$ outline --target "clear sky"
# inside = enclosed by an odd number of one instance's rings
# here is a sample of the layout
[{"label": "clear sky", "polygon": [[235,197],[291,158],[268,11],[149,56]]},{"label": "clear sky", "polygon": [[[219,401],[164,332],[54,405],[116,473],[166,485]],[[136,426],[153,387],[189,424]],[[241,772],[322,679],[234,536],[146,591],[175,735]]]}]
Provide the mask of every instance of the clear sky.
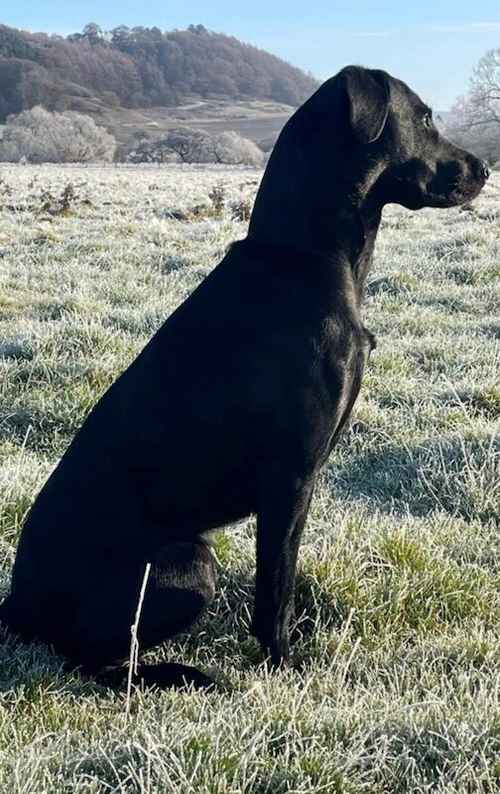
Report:
[{"label": "clear sky", "polygon": [[166,30],[200,23],[209,29],[230,34],[270,51],[322,79],[329,76],[348,63],[384,68],[407,82],[438,110],[447,110],[457,96],[465,91],[473,67],[486,50],[500,46],[500,0],[350,0],[312,0],[190,0],[170,2],[165,0],[0,0],[0,23],[33,31],[55,32],[65,34],[80,30],[88,22],[95,22],[107,30],[119,24],[153,26]]}]

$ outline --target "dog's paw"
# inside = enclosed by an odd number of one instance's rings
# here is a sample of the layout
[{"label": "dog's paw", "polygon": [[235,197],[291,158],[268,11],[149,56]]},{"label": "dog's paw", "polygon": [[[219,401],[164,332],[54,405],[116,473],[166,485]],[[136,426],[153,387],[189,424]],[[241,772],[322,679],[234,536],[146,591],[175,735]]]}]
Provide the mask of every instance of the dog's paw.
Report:
[{"label": "dog's paw", "polygon": [[269,661],[272,667],[276,668],[285,665],[289,661],[290,653],[290,643],[288,627],[282,626],[274,626],[270,627],[263,625],[254,619],[251,630],[252,634],[256,637],[261,647],[263,654]]}]

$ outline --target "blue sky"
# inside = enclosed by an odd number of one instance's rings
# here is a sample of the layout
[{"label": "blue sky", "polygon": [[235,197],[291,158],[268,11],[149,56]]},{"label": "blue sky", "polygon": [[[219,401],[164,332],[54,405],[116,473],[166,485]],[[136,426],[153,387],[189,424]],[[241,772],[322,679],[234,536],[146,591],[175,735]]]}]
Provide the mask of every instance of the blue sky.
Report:
[{"label": "blue sky", "polygon": [[253,0],[242,2],[235,0],[187,0],[182,3],[164,0],[13,0],[1,0],[0,23],[27,29],[67,34],[79,30],[88,22],[94,21],[106,30],[120,24],[149,26],[156,25],[162,29],[182,28],[199,23],[212,30],[228,33],[272,52],[322,78],[326,78],[348,62],[386,69],[407,82],[438,110],[446,110],[457,96],[465,91],[473,67],[486,50],[500,46],[500,0],[376,0],[345,0],[341,2],[322,0],[308,3],[303,0]]}]

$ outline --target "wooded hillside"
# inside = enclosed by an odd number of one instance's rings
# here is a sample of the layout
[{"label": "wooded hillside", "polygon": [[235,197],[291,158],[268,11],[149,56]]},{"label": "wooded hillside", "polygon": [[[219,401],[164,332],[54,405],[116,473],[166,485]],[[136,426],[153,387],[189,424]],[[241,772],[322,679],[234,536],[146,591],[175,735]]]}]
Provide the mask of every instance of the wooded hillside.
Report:
[{"label": "wooded hillside", "polygon": [[208,31],[201,25],[191,25],[188,29],[163,32],[158,28],[120,26],[106,33],[93,23],[86,26],[82,32],[65,37],[43,33],[29,33],[0,25],[0,122],[9,115],[40,104],[51,110],[77,110],[81,112],[96,112],[101,107],[148,107],[179,104],[186,96],[269,99],[291,105],[299,105],[318,85],[314,78],[271,54],[226,35]]}]

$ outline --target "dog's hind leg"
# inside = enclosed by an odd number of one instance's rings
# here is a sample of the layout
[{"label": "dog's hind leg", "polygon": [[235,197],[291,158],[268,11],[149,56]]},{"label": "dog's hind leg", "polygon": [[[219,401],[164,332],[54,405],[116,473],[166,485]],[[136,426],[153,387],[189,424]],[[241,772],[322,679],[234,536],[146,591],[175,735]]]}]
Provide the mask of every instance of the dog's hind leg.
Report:
[{"label": "dog's hind leg", "polygon": [[[202,539],[195,542],[172,542],[153,555],[141,610],[137,637],[140,651],[150,648],[188,628],[214,598],[216,577],[215,560],[209,547]],[[139,571],[135,565],[133,570],[101,578],[101,586],[89,586],[90,598],[77,609],[73,624],[65,638],[54,645],[85,671],[96,675],[105,670],[104,679],[110,682],[123,680],[123,671],[108,672],[122,665],[129,655],[131,639],[131,627],[134,622],[145,566]],[[212,680],[194,668],[178,664],[165,663],[157,665],[138,665],[138,677],[146,683],[164,687],[191,684],[200,687],[212,685]]]}]

